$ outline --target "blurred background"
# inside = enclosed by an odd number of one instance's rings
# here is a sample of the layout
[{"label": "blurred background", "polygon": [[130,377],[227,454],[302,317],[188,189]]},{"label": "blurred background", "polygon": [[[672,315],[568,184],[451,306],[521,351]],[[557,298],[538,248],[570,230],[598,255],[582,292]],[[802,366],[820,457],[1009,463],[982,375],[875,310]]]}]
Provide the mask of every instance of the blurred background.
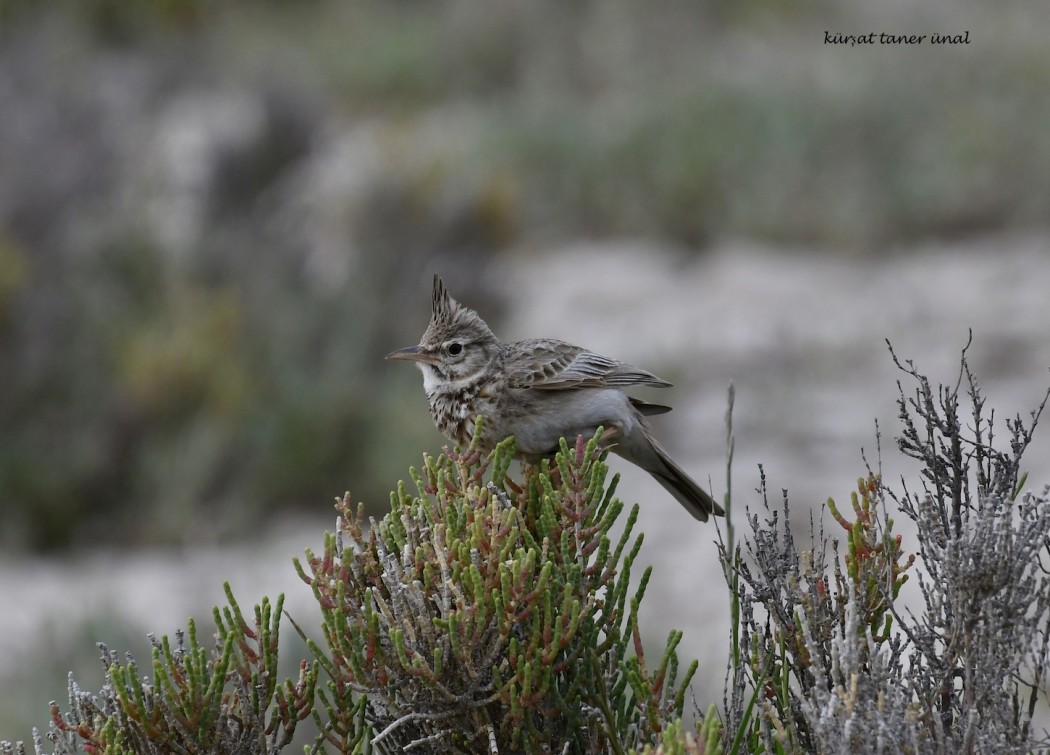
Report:
[{"label": "blurred background", "polygon": [[[799,521],[829,496],[844,502],[867,461],[877,465],[876,420],[888,481],[915,471],[895,455],[897,373],[884,339],[934,379],[954,383],[971,328],[971,363],[1000,418],[1035,408],[1050,380],[1050,4],[1029,0],[871,3],[860,0],[601,0],[494,2],[385,0],[270,2],[0,0],[0,690],[0,739],[23,739],[47,721],[47,701],[64,700],[67,670],[89,688],[102,682],[95,641],[149,658],[145,632],[171,633],[192,615],[208,619],[227,579],[244,606],[284,590],[292,614],[309,625],[312,600],[290,563],[335,523],[331,500],[348,489],[380,516],[398,479],[444,442],[430,423],[417,371],[381,357],[417,340],[427,322],[433,273],[505,338],[558,337],[652,370],[677,386],[646,397],[677,408],[653,424],[676,458],[720,497],[726,489],[726,388],[736,384],[734,501],[753,507],[760,463],[773,491],[788,489]],[[702,660],[695,688],[699,706],[720,700],[729,619],[711,527],[700,528],[647,476],[614,460],[623,499],[642,503],[643,561],[654,565],[645,624],[655,645],[674,627],[686,631],[681,653]],[[966,34],[968,45],[825,45],[826,33]],[[1032,484],[1050,482],[1050,448],[1044,431],[1028,455]]]}]

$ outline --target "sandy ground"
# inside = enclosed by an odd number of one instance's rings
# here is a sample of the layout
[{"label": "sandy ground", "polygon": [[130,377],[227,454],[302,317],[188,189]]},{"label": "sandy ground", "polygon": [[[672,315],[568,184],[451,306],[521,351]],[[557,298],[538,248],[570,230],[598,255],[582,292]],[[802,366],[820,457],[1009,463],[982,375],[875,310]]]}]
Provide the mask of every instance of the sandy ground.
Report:
[{"label": "sandy ground", "polygon": [[[734,489],[736,507],[756,504],[757,465],[764,465],[772,492],[788,488],[797,516],[831,496],[845,502],[863,470],[862,449],[875,461],[875,420],[882,429],[885,478],[890,481],[916,473],[895,452],[897,378],[884,339],[936,381],[955,382],[960,351],[973,329],[970,363],[999,419],[1035,408],[1050,381],[1050,239],[1013,236],[857,258],[728,242],[699,258],[642,242],[587,244],[515,255],[482,282],[506,297],[510,329],[500,337],[554,336],[645,367],[674,382],[676,387],[648,397],[675,406],[675,412],[655,420],[656,430],[678,461],[721,497],[725,489],[725,414],[727,385],[736,385]],[[224,602],[221,580],[229,578],[243,606],[284,590],[293,614],[308,617],[313,598],[292,570],[290,558],[322,543],[316,523],[281,523],[274,537],[224,550],[85,554],[73,560],[0,561],[0,683],[25,677],[25,661],[86,640],[77,632],[78,618],[130,624],[144,632],[170,633],[190,615],[207,616],[212,605]],[[686,630],[680,655],[701,660],[696,692],[701,707],[720,699],[728,639],[728,602],[717,560],[714,527],[698,525],[646,475],[615,459],[612,468],[622,473],[621,498],[642,502],[639,529],[647,536],[640,560],[655,567],[643,611],[649,642],[656,646],[672,627]],[[1050,428],[1043,427],[1027,457],[1033,484],[1050,483]],[[36,723],[46,722],[45,697],[34,706]],[[0,738],[25,737],[29,731],[0,731]],[[64,688],[65,670],[55,669],[58,691]],[[61,617],[53,610],[58,593]]]}]

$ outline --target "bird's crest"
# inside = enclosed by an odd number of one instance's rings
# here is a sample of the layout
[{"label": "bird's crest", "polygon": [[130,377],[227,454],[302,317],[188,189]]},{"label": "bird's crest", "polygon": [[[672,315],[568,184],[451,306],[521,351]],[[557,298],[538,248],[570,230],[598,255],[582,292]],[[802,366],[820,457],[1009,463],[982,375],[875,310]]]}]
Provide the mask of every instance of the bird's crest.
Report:
[{"label": "bird's crest", "polygon": [[424,338],[429,335],[432,340],[440,342],[454,333],[464,330],[471,331],[474,336],[492,335],[490,329],[475,311],[462,305],[449,294],[439,276],[434,275],[432,302],[432,318]]},{"label": "bird's crest", "polygon": [[459,304],[448,292],[445,288],[442,279],[435,274],[433,284],[432,307],[432,322],[436,324],[450,324],[455,321],[455,316],[460,308]]}]

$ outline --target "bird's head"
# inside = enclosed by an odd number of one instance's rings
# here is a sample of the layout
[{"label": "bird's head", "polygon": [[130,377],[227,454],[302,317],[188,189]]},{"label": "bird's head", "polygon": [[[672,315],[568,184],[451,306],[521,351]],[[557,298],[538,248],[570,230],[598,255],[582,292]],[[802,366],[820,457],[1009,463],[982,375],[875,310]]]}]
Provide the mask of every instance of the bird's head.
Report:
[{"label": "bird's head", "polygon": [[430,387],[431,383],[452,383],[468,380],[483,371],[498,353],[499,342],[487,325],[475,311],[462,305],[447,292],[440,277],[434,276],[432,311],[430,322],[418,345],[401,349],[387,355],[386,359],[415,361],[423,372],[425,386]]}]

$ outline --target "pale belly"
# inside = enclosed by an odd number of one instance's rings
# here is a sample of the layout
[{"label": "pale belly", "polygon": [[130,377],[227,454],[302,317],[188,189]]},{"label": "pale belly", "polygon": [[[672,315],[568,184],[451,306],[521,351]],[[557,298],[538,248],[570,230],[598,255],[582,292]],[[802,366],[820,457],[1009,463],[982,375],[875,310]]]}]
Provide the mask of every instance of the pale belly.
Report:
[{"label": "pale belly", "polygon": [[608,430],[630,432],[641,419],[624,392],[611,388],[592,388],[564,390],[511,389],[497,396],[479,390],[474,386],[461,386],[455,391],[430,391],[427,396],[432,417],[438,429],[454,443],[464,448],[472,442],[478,416],[482,417],[482,437],[479,442],[480,451],[489,452],[497,443],[512,435],[516,438],[518,455],[530,460],[552,456],[558,449],[562,437],[572,442],[580,435],[590,438],[600,426]]},{"label": "pale belly", "polygon": [[551,456],[558,450],[560,438],[566,438],[571,444],[580,434],[589,439],[599,427],[609,430],[630,432],[641,419],[622,390],[587,388],[570,390],[546,391],[531,389],[516,391],[517,396],[510,399],[515,405],[502,412],[502,421],[498,429],[501,436],[515,435],[519,455],[533,460]]}]

